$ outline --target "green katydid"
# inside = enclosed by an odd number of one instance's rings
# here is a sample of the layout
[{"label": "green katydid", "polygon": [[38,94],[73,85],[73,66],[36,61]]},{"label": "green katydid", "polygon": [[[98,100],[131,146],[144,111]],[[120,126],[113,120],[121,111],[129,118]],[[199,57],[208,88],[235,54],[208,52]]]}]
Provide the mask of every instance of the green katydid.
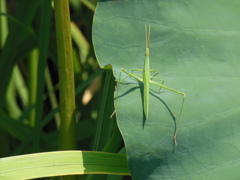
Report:
[{"label": "green katydid", "polygon": [[[179,91],[163,85],[164,81],[164,80],[155,77],[155,75],[159,73],[154,70],[155,69],[150,69],[150,62],[149,58],[150,54],[150,46],[149,48],[150,40],[150,25],[145,25],[146,39],[146,49],[144,65],[143,69],[133,69],[131,73],[122,68],[120,69],[121,73],[120,71],[119,83],[123,82],[127,77],[132,77],[141,82],[143,82],[143,109],[146,121],[148,119],[149,113],[149,104],[150,84],[153,84],[160,87],[159,93],[162,87],[163,88],[179,94],[183,96],[183,98],[179,116],[179,122],[182,113],[185,97],[185,93]],[[121,81],[120,80],[122,71],[128,75],[128,76]],[[176,137],[177,129],[175,125],[174,137],[173,138],[175,145],[177,145],[176,141]],[[133,71],[142,71],[142,75],[138,74],[133,74]],[[157,82],[152,80],[152,79],[156,79],[162,81],[162,83]],[[155,73],[152,77],[150,71],[154,71]]]}]

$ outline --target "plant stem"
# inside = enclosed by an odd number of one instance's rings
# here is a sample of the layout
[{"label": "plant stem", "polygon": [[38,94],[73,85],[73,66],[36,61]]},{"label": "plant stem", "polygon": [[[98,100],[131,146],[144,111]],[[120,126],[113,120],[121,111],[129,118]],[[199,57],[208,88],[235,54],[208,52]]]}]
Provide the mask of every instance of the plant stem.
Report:
[{"label": "plant stem", "polygon": [[68,0],[54,0],[54,4],[56,25],[57,43],[58,61],[59,79],[60,95],[60,105],[61,127],[61,150],[72,150],[76,148],[75,125],[75,117],[74,113],[75,109],[75,101],[74,78],[73,66],[72,55],[72,45],[70,31],[70,24],[69,5]]}]

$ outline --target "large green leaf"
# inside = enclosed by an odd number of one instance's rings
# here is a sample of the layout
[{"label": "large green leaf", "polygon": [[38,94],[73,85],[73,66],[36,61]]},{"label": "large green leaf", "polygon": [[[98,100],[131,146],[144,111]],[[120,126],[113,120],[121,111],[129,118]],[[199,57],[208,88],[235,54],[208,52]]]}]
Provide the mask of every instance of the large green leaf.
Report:
[{"label": "large green leaf", "polygon": [[[158,94],[158,87],[151,86],[149,119],[145,122],[143,113],[142,96],[142,84],[131,78],[125,79],[124,83],[119,84],[116,91],[115,104],[118,124],[126,145],[129,167],[134,179],[236,179],[240,177],[240,155],[239,151],[240,147],[240,97],[240,25],[239,21],[240,13],[240,0],[227,1],[219,0],[191,0],[187,1],[177,0],[120,0],[116,1],[99,1],[94,18],[93,37],[95,50],[97,58],[101,67],[111,63],[115,77],[119,78],[120,67],[129,70],[143,68],[145,48],[145,35],[144,24],[151,24],[150,66],[160,72],[157,77],[164,79],[165,85],[186,93],[186,98],[180,123],[178,117],[181,105],[182,96],[168,90]],[[174,122],[175,116],[178,126],[178,134],[177,139],[178,145],[173,153],[173,144]],[[121,79],[127,76],[122,73]]]}]

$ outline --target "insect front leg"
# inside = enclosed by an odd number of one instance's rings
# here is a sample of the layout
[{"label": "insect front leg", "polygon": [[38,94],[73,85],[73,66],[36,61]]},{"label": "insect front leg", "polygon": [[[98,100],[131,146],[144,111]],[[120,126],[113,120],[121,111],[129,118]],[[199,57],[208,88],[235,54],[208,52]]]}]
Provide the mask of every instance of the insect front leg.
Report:
[{"label": "insect front leg", "polygon": [[[152,76],[151,76],[150,80],[155,79],[160,81],[162,85],[164,84],[164,80],[163,79]],[[161,91],[162,86],[161,88],[160,86],[158,93],[161,93],[165,91]]]},{"label": "insect front leg", "polygon": [[142,74],[134,74],[133,72],[135,71],[139,71],[143,72],[143,69],[133,69],[132,71],[132,74],[139,76],[143,77],[142,76]]},{"label": "insect front leg", "polygon": [[125,82],[123,81],[129,77],[131,76],[127,75],[123,80],[121,80],[122,68],[120,69],[119,80],[116,80],[116,82],[120,83]]},{"label": "insect front leg", "polygon": [[[151,69],[149,70],[154,72],[153,76],[150,77],[150,80],[155,79],[160,81],[162,85],[163,83],[164,85],[164,80],[160,78],[154,77],[158,74],[160,73],[154,69]],[[163,92],[165,91],[161,91],[162,86],[161,88],[160,86],[158,93]]]},{"label": "insect front leg", "polygon": [[150,73],[152,70],[154,73],[153,77],[152,75],[151,78],[151,79],[157,75],[158,74],[160,73],[154,69],[150,69]]}]

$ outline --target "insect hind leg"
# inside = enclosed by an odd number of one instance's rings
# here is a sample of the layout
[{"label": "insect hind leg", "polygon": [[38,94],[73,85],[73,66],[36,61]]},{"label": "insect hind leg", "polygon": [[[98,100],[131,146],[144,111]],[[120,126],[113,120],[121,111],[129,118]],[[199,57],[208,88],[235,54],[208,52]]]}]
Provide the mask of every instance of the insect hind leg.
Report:
[{"label": "insect hind leg", "polygon": [[186,97],[185,93],[180,94],[183,95],[182,103],[179,115],[178,119],[178,123],[177,124],[175,120],[175,129],[173,139],[173,143],[174,141],[175,146],[177,146],[177,128],[178,124],[180,121],[182,114],[184,104],[185,98]]}]

